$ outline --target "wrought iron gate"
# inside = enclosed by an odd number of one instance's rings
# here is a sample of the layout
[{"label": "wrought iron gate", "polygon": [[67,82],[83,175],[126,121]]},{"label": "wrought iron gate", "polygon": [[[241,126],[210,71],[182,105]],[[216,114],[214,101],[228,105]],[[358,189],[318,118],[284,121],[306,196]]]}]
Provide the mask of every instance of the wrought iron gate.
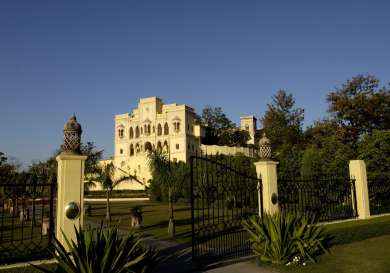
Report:
[{"label": "wrought iron gate", "polygon": [[56,191],[56,180],[53,176],[26,174],[22,173],[8,179],[0,179],[0,264],[44,258],[50,255],[48,249],[52,246],[52,242],[54,234],[54,198]]},{"label": "wrought iron gate", "polygon": [[261,180],[256,177],[256,173],[252,163],[247,161],[246,170],[242,170],[243,163],[239,164],[240,170],[235,164],[240,157],[212,156],[192,156],[191,161],[191,194],[192,230],[192,254],[193,260],[212,260],[216,258],[229,258],[243,256],[251,254],[250,245],[246,232],[242,227],[242,219],[251,215],[257,214],[262,211],[262,189]]}]

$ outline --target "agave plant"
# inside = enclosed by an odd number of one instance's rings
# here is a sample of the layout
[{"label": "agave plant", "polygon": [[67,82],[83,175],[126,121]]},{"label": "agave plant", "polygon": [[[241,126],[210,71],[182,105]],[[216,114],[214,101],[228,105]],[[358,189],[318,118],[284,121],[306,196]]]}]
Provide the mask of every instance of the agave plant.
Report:
[{"label": "agave plant", "polygon": [[326,231],[324,226],[316,225],[317,221],[316,217],[282,213],[277,213],[272,215],[264,214],[262,218],[254,216],[244,221],[243,225],[249,235],[253,251],[260,261],[281,264],[286,264],[292,261],[298,256],[302,262],[310,261],[316,262],[315,258],[322,253],[328,252],[328,245],[330,238]]},{"label": "agave plant", "polygon": [[[145,273],[150,271],[157,264],[156,253],[152,250],[146,249],[140,244],[142,240],[132,232],[124,236],[119,235],[117,227],[108,228],[104,228],[102,223],[99,228],[75,229],[76,235],[76,242],[70,240],[64,235],[67,246],[69,250],[69,253],[63,245],[56,239],[54,245],[55,250],[52,254],[57,261],[58,266],[55,272],[66,273],[116,273],[139,272]],[[44,272],[54,272],[47,269],[35,265],[34,267]]]}]

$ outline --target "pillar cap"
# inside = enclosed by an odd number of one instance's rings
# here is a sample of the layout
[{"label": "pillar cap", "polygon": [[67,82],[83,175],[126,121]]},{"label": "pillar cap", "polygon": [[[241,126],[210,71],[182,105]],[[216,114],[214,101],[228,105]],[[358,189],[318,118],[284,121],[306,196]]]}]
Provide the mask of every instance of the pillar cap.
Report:
[{"label": "pillar cap", "polygon": [[280,162],[269,160],[261,160],[253,163],[256,165],[278,165],[279,163]]},{"label": "pillar cap", "polygon": [[60,153],[56,158],[57,161],[64,160],[82,160],[84,161],[89,157],[85,155],[70,154],[64,153]]}]

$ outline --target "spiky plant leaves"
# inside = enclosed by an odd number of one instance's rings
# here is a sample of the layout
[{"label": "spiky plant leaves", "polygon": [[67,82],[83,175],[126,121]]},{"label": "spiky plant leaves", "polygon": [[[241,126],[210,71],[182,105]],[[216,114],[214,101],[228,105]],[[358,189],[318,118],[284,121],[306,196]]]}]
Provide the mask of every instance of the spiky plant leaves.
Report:
[{"label": "spiky plant leaves", "polygon": [[244,221],[243,225],[249,235],[250,240],[252,244],[252,249],[260,261],[281,264],[285,264],[292,260],[296,256],[300,257],[305,261],[309,261],[316,262],[315,258],[320,254],[328,251],[328,244],[330,237],[326,232],[324,226],[317,225],[317,218],[314,216],[310,217],[306,216],[282,213],[278,213],[273,215],[265,214],[262,218],[256,217],[252,217]]},{"label": "spiky plant leaves", "polygon": [[[142,246],[140,238],[131,232],[125,236],[121,236],[118,231],[117,227],[109,228],[103,228],[103,222],[99,227],[95,228],[82,229],[78,230],[75,227],[76,241],[71,241],[64,235],[66,244],[69,250],[69,254],[63,245],[56,239],[54,245],[55,251],[52,253],[57,261],[58,269],[54,272],[69,273],[109,273],[149,272],[152,268],[157,263],[156,254],[153,250],[147,249]],[[44,272],[52,272],[38,266],[33,266]]]}]

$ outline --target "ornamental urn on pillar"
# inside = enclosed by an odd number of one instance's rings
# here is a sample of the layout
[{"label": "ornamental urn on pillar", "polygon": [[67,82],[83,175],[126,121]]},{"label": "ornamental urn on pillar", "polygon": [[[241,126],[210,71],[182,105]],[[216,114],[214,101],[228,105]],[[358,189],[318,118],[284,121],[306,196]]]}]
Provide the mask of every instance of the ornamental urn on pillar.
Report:
[{"label": "ornamental urn on pillar", "polygon": [[269,139],[266,136],[265,132],[264,132],[261,139],[259,141],[259,155],[261,160],[270,160],[271,158],[271,143]]},{"label": "ornamental urn on pillar", "polygon": [[82,131],[81,125],[78,123],[75,115],[72,115],[67,122],[64,127],[64,142],[62,146],[61,144],[61,149],[63,154],[80,154],[81,135]]}]

